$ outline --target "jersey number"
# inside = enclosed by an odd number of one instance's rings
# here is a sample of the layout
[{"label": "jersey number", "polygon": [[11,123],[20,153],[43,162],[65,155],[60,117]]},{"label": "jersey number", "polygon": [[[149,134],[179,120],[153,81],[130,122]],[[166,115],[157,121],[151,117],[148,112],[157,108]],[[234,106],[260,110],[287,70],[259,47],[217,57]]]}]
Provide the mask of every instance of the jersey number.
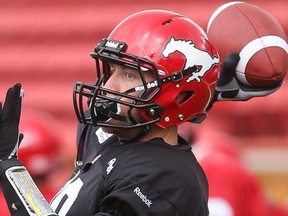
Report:
[{"label": "jersey number", "polygon": [[68,181],[61,191],[60,191],[52,201],[51,204],[51,206],[55,212],[56,213],[60,216],[65,216],[68,212],[78,196],[79,192],[81,189],[83,185],[83,183],[81,179],[79,177],[76,181],[75,179],[79,175],[74,175],[76,176],[69,181]]}]

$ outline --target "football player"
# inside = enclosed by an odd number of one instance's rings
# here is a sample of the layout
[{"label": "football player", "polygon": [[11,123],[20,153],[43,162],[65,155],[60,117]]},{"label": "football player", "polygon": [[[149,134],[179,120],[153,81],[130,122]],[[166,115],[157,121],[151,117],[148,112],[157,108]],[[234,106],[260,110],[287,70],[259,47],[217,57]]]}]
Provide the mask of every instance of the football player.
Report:
[{"label": "football player", "polygon": [[[90,216],[169,215],[189,215],[208,216],[208,186],[204,172],[195,158],[188,143],[178,136],[177,127],[185,122],[201,123],[207,116],[207,111],[213,101],[231,98],[245,100],[252,96],[244,93],[236,82],[232,88],[223,88],[233,80],[234,74],[219,84],[220,88],[215,91],[216,84],[219,77],[220,61],[217,52],[209,42],[205,33],[197,24],[187,17],[173,12],[160,10],[149,10],[134,14],[125,19],[116,26],[109,36],[99,43],[91,54],[96,63],[97,79],[95,84],[76,82],[74,92],[74,105],[76,114],[80,122],[78,136],[78,152],[75,164],[76,168],[71,178],[51,202],[52,209],[41,199],[41,195],[30,181],[29,176],[17,158],[16,153],[20,139],[18,127],[21,107],[21,85],[17,84],[9,90],[1,114],[1,124],[4,129],[0,130],[0,174],[6,199],[12,215],[44,215],[81,215]],[[237,64],[237,55],[232,55],[229,60]],[[226,70],[231,70],[231,62],[227,61]],[[262,96],[276,90],[263,91]]]}]

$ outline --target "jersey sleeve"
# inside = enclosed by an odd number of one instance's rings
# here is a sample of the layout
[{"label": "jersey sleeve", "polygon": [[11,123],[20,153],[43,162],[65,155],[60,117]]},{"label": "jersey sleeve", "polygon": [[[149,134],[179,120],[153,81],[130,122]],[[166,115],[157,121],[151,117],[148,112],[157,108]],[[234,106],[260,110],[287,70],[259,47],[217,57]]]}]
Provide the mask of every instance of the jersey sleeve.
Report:
[{"label": "jersey sleeve", "polygon": [[114,215],[123,215],[127,216],[132,215],[142,216],[151,215],[167,215],[165,216],[174,215],[181,215],[176,208],[158,192],[148,185],[150,184],[146,182],[136,182],[118,179],[114,184],[121,185],[121,188],[114,190],[106,196],[102,201],[100,211]]}]

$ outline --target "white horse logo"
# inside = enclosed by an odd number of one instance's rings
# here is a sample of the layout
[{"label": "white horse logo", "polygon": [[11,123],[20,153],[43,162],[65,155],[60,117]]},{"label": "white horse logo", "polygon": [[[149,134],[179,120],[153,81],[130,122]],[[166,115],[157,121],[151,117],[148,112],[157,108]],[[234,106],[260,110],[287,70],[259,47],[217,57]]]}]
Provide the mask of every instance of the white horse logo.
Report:
[{"label": "white horse logo", "polygon": [[[219,63],[219,57],[217,56],[213,56],[213,57],[207,52],[200,49],[196,47],[193,41],[177,40],[173,37],[172,36],[170,40],[167,44],[163,52],[162,51],[163,56],[167,58],[169,55],[177,51],[181,53],[186,57],[186,61],[185,66],[183,70],[196,65],[197,67],[197,71],[193,72],[191,76],[187,78],[186,82],[192,82],[190,81],[196,80],[200,83],[200,78],[203,77],[206,72],[215,64]],[[197,62],[194,61],[197,60]]]}]

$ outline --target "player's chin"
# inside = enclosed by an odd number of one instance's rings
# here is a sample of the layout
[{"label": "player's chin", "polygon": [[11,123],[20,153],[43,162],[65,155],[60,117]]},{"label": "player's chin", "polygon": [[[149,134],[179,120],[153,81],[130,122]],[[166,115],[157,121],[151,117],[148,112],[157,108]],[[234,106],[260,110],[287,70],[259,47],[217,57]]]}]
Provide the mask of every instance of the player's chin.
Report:
[{"label": "player's chin", "polygon": [[[123,133],[125,129],[125,126],[129,125],[128,124],[124,122],[118,121],[114,119],[109,119],[109,120],[105,122],[108,126],[102,126],[102,128],[104,132],[113,134],[118,135],[119,133]],[[110,125],[112,126],[109,126]]]},{"label": "player's chin", "polygon": [[121,130],[120,128],[108,127],[106,127],[102,126],[102,130],[107,133],[113,134],[117,135]]},{"label": "player's chin", "polygon": [[135,128],[122,128],[119,124],[119,127],[106,127],[102,126],[102,130],[107,133],[116,135],[117,137],[118,135],[119,140],[125,142],[129,140],[133,140],[136,137],[141,133],[143,132],[143,128],[139,127]]}]

